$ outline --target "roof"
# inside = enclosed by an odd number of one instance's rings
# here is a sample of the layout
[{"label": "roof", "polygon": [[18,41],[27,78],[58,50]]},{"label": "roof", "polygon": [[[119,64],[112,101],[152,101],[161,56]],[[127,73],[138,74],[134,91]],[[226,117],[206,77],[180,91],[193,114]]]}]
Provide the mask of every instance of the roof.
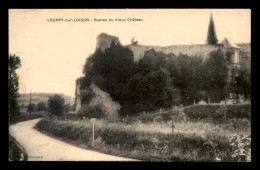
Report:
[{"label": "roof", "polygon": [[220,43],[221,44],[226,48],[241,48],[236,45],[228,41],[229,40],[225,37]]}]

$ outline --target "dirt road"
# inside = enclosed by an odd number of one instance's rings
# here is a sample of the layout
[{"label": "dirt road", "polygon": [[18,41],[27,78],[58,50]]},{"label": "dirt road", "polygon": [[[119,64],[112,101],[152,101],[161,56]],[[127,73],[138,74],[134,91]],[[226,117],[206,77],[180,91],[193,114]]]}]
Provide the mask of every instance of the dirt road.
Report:
[{"label": "dirt road", "polygon": [[53,138],[41,133],[33,128],[36,123],[42,119],[35,119],[29,121],[21,122],[14,125],[10,126],[9,131],[10,135],[14,137],[24,148],[28,155],[28,161],[137,161],[137,160],[120,157],[105,154],[79,148]]}]

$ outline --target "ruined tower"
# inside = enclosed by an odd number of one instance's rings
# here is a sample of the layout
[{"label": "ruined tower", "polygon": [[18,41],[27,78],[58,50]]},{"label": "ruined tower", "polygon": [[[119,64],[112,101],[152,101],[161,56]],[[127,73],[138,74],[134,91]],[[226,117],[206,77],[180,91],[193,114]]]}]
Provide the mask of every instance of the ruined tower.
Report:
[{"label": "ruined tower", "polygon": [[207,38],[206,43],[210,45],[216,45],[218,42],[216,33],[215,26],[212,13],[211,12],[210,19],[208,30]]}]

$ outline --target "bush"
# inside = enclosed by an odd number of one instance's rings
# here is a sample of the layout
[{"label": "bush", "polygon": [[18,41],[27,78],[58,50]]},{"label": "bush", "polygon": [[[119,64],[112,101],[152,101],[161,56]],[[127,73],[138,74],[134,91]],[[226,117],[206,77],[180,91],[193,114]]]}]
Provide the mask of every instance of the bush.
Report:
[{"label": "bush", "polygon": [[62,116],[64,107],[65,100],[59,95],[55,94],[54,96],[50,97],[49,96],[48,104],[48,108],[50,112],[51,113],[57,116]]},{"label": "bush", "polygon": [[205,120],[211,120],[216,123],[223,123],[227,121],[227,120],[236,119],[251,119],[251,105],[226,105],[226,109],[223,105],[196,105],[188,108],[184,109],[184,111],[188,119],[192,121]]},{"label": "bush", "polygon": [[232,146],[232,152],[233,150],[232,159],[233,157],[235,161],[242,162],[250,162],[251,160],[251,136],[247,136],[241,135],[242,136],[234,135],[230,140],[230,146]]},{"label": "bush", "polygon": [[27,161],[28,156],[27,155],[24,151],[23,148],[19,147],[17,141],[11,136],[9,136],[9,160],[12,161]]},{"label": "bush", "polygon": [[37,111],[45,111],[46,109],[46,104],[43,102],[39,102],[37,105]]},{"label": "bush", "polygon": [[95,118],[99,119],[104,118],[104,112],[101,104],[99,104],[92,106],[93,105],[82,106],[80,110],[77,112],[79,113],[77,113],[80,118],[84,118],[82,117],[89,118]]},{"label": "bush", "polygon": [[64,105],[64,113],[67,113],[72,110],[70,103],[68,103]]},{"label": "bush", "polygon": [[251,105],[228,105],[227,108],[227,118],[231,118],[230,119],[234,118],[238,118],[243,119],[243,118],[247,119],[251,119]]},{"label": "bush", "polygon": [[68,114],[65,114],[61,117],[59,118],[62,120],[78,120],[80,117],[76,114],[66,113]]}]

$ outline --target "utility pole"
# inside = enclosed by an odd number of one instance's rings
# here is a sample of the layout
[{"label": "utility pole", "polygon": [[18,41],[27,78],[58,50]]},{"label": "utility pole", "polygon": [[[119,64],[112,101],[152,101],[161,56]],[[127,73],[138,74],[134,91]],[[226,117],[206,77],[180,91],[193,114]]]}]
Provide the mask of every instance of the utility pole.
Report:
[{"label": "utility pole", "polygon": [[94,146],[94,120],[93,122],[93,148]]},{"label": "utility pole", "polygon": [[32,105],[31,104],[31,90],[30,92],[30,102],[29,106],[30,116],[31,116]]}]

